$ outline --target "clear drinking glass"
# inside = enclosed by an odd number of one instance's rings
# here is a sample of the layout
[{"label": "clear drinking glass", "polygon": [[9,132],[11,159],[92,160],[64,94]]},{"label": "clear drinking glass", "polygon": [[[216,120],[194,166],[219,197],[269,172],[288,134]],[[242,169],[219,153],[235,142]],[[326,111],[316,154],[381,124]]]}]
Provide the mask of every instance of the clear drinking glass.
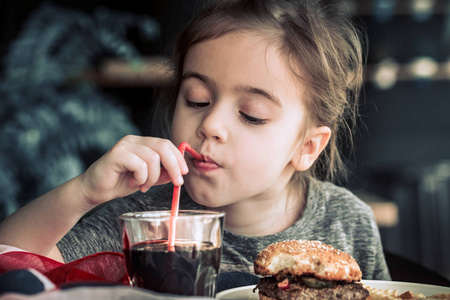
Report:
[{"label": "clear drinking glass", "polygon": [[[171,218],[171,211],[155,211],[126,213],[120,216],[123,240],[123,250],[131,285],[158,292],[182,295],[187,295],[215,297],[220,264],[224,221],[224,213],[220,212],[196,210],[180,210],[177,217]],[[169,235],[170,227],[175,225],[174,232],[173,248],[169,247]]]}]

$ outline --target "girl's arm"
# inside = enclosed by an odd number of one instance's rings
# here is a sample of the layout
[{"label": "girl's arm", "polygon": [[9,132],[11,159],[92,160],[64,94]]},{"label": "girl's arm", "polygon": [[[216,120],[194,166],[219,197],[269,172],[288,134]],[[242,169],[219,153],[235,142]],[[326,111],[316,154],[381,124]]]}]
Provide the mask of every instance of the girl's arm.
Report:
[{"label": "girl's arm", "polygon": [[145,193],[151,186],[170,182],[180,186],[183,182],[182,175],[187,173],[187,165],[179,150],[170,141],[156,138],[133,136],[127,136],[121,140],[82,174],[57,187],[28,204],[10,216],[0,224],[0,244],[14,246],[38,254],[62,261],[62,255],[56,247],[58,242],[77,222],[88,211],[100,204],[118,197],[123,197],[139,190]]},{"label": "girl's arm", "polygon": [[13,246],[63,262],[62,256],[55,244],[76,224],[76,222],[85,214],[87,208],[84,204],[86,201],[80,190],[80,177],[77,177],[59,186],[33,201],[16,212],[9,217],[0,224],[0,244],[4,244]]}]

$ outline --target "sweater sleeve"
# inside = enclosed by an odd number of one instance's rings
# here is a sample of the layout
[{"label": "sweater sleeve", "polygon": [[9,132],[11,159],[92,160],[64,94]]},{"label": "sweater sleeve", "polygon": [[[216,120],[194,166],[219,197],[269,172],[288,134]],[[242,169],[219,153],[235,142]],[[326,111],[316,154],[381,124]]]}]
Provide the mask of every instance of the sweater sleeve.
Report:
[{"label": "sweater sleeve", "polygon": [[134,211],[141,211],[145,209],[144,202],[136,195],[132,195],[128,197],[115,199],[87,213],[60,241],[57,245],[66,263],[100,252],[110,251],[115,252],[122,252],[121,231],[119,221],[119,216],[124,213]]},{"label": "sweater sleeve", "polygon": [[353,201],[354,205],[348,205],[347,210],[351,212],[349,216],[348,213],[346,217],[348,219],[344,227],[348,228],[347,234],[349,239],[353,241],[353,254],[358,262],[363,273],[363,279],[376,280],[391,280],[387,264],[384,255],[379,229],[372,211],[368,205],[355,197]]},{"label": "sweater sleeve", "polygon": [[350,191],[344,188],[328,183],[322,183],[316,182],[312,187],[311,193],[309,198],[311,209],[305,214],[304,218],[309,220],[301,226],[307,229],[309,239],[317,239],[330,244],[336,248],[346,252],[353,256],[358,263],[363,274],[363,279],[384,280],[390,280],[389,270],[385,259],[379,230],[375,218],[371,209],[367,204],[359,199]]},{"label": "sweater sleeve", "polygon": [[360,266],[363,272],[363,279],[374,280],[391,280],[391,278],[387,264],[384,255],[380,234],[373,216],[370,213],[369,218],[371,225],[366,227],[365,230],[361,228],[359,236],[359,241],[355,241],[357,246],[361,247],[361,249],[357,251],[360,257],[358,257]]},{"label": "sweater sleeve", "polygon": [[[110,201],[95,208],[84,216],[61,240],[57,245],[66,263],[100,252],[110,251],[115,252],[122,252],[122,241],[119,217],[123,213],[139,211],[166,210],[170,210],[173,188],[172,184],[152,187],[146,194],[138,192],[123,198],[118,198]],[[182,189],[180,203],[180,209],[205,209],[191,200],[184,189]]]},{"label": "sweater sleeve", "polygon": [[359,255],[359,262],[363,271],[363,279],[376,280],[391,280],[391,278],[384,255],[379,229],[372,211],[368,205],[364,203],[360,204],[366,208],[361,210],[363,212],[359,220],[354,222],[358,225],[354,229],[354,233],[353,233],[356,245],[359,249],[354,249]]}]

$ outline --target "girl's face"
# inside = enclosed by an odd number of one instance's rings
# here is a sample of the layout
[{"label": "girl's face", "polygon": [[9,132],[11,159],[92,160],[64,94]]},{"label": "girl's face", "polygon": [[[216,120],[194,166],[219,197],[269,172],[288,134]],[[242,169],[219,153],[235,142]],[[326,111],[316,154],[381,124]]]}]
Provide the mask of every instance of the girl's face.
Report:
[{"label": "girl's face", "polygon": [[216,39],[206,41],[194,46],[188,51],[183,68],[183,78],[177,100],[172,127],[172,140],[177,146],[184,140],[205,157],[205,162],[194,161],[186,152],[186,157],[190,172],[185,177],[185,186],[191,197],[197,202],[208,207],[221,207],[246,201],[265,200],[276,197],[286,191],[288,183],[295,170],[292,160],[299,152],[300,129],[305,113],[302,103],[303,88],[293,76],[291,71],[275,46],[270,45],[263,37],[247,32],[234,32]]}]

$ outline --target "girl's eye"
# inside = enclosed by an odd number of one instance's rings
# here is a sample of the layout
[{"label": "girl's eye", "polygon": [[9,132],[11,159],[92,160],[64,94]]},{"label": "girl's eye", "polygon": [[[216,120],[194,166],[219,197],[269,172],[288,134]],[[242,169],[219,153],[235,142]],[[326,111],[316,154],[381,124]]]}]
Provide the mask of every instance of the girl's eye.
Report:
[{"label": "girl's eye", "polygon": [[241,116],[243,117],[244,121],[252,125],[263,125],[267,123],[267,120],[265,119],[261,119],[250,116],[242,112],[240,112]]},{"label": "girl's eye", "polygon": [[205,107],[209,105],[209,102],[197,102],[186,100],[186,105],[187,107],[196,108],[201,108]]}]

